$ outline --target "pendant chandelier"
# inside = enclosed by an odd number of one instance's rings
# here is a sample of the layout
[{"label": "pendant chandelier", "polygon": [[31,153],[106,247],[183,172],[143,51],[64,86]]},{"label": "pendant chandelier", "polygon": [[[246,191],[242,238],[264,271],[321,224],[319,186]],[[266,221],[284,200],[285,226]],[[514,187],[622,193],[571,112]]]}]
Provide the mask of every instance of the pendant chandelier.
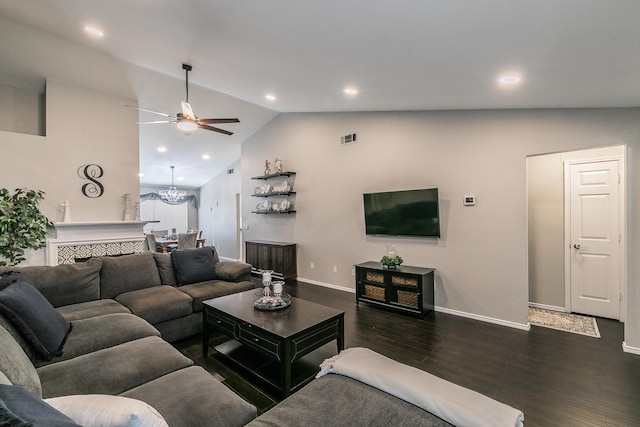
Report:
[{"label": "pendant chandelier", "polygon": [[187,192],[182,189],[177,189],[174,184],[174,165],[170,166],[172,173],[172,179],[171,186],[167,189],[158,191],[159,196],[164,200],[170,202],[177,202],[183,199],[187,196]]}]

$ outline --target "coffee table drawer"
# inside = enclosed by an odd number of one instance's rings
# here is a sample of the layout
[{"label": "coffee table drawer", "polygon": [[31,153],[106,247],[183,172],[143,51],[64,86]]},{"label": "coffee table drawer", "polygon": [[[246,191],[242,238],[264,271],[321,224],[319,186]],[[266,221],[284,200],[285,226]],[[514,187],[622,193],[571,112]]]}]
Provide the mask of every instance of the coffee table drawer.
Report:
[{"label": "coffee table drawer", "polygon": [[276,359],[280,360],[279,353],[280,342],[278,340],[264,334],[254,328],[249,324],[240,323],[239,326],[237,340],[244,344],[245,344],[274,356]]},{"label": "coffee table drawer", "polygon": [[236,327],[237,323],[235,320],[219,315],[212,311],[208,311],[207,316],[207,321],[217,329],[226,334],[232,337],[235,337],[236,331]]}]

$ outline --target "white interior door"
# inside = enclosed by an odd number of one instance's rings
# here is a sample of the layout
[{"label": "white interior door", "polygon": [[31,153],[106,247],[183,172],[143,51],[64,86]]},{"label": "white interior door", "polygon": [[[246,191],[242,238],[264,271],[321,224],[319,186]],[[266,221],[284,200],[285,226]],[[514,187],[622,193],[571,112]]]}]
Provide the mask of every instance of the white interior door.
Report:
[{"label": "white interior door", "polygon": [[620,177],[618,160],[568,164],[569,181],[569,229],[570,307],[570,311],[620,320],[621,293],[620,276],[621,251],[620,214]]}]

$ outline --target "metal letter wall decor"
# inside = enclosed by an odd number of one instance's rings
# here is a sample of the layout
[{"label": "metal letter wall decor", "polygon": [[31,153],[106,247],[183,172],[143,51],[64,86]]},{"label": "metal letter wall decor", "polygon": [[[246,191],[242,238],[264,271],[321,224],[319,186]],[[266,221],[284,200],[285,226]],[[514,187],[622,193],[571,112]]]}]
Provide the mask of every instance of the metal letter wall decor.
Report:
[{"label": "metal letter wall decor", "polygon": [[97,179],[103,177],[103,170],[98,164],[90,164],[86,165],[81,165],[76,172],[81,179],[89,180],[90,182],[84,184],[81,189],[82,193],[87,197],[92,198],[100,197],[104,192],[104,187]]}]

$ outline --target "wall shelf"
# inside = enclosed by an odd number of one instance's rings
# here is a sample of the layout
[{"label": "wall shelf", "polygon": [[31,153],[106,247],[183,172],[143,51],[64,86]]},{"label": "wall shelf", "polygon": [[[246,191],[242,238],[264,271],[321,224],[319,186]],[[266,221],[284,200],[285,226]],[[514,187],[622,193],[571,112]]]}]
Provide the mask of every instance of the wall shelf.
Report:
[{"label": "wall shelf", "polygon": [[296,172],[279,172],[281,173],[274,174],[264,175],[252,177],[251,179],[266,180],[272,178],[284,176],[289,177],[296,174]]}]

